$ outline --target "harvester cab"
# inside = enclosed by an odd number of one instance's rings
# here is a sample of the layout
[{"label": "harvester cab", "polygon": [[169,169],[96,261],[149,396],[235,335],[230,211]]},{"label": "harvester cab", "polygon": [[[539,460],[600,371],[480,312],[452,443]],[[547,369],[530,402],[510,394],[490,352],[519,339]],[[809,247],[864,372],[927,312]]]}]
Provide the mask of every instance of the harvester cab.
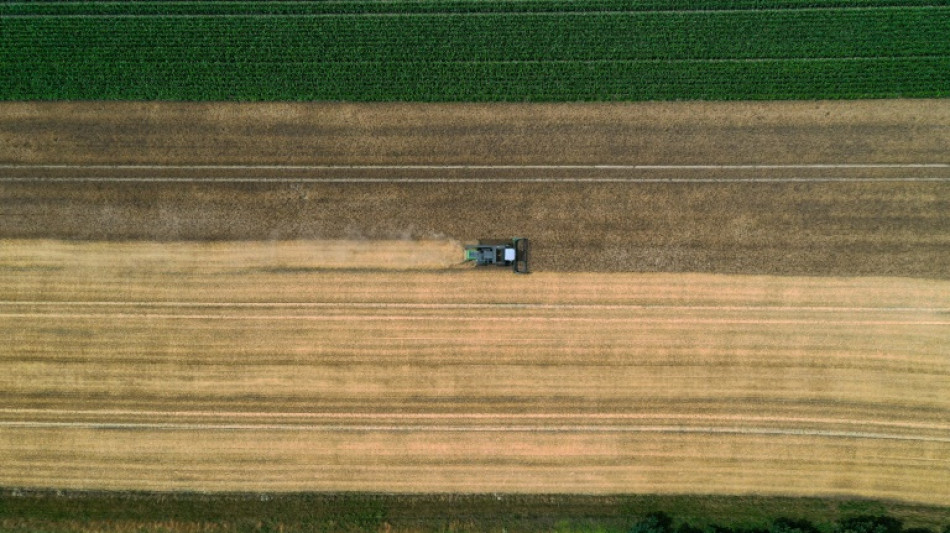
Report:
[{"label": "harvester cab", "polygon": [[514,238],[509,241],[481,241],[476,245],[466,245],[465,250],[465,261],[474,261],[477,267],[488,266],[511,267],[515,273],[529,273],[529,241],[525,238]]}]

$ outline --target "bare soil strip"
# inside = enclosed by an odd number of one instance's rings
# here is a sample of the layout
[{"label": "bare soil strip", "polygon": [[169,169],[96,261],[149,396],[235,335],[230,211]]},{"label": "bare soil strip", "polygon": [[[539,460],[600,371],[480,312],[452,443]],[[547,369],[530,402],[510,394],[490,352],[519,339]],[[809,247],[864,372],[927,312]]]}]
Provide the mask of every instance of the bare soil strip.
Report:
[{"label": "bare soil strip", "polygon": [[[389,268],[324,269],[318,253],[325,243],[176,243],[163,256],[153,243],[67,243],[52,241],[3,241],[0,251],[0,356],[0,485],[33,487],[188,490],[340,490],[438,492],[494,491],[616,493],[621,492],[848,495],[948,504],[950,481],[950,283],[902,278],[818,278],[648,274],[514,274],[457,267],[417,271]],[[415,253],[438,255],[457,244],[419,241]],[[373,264],[393,250],[378,248],[359,260]]]},{"label": "bare soil strip", "polygon": [[676,102],[608,104],[510,104],[170,103],[102,102],[0,103],[0,164],[146,164],[396,165],[659,164],[950,163],[950,103],[946,100],[878,100],[838,102]]}]

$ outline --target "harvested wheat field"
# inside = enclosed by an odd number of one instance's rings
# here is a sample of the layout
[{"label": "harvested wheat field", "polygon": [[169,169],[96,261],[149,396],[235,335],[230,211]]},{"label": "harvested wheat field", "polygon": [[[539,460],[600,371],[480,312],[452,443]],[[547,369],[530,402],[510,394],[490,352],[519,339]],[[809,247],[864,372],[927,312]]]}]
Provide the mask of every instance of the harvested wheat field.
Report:
[{"label": "harvested wheat field", "polygon": [[[0,486],[132,490],[484,492],[845,495],[950,505],[950,203],[950,100],[842,102],[437,105],[377,104],[0,103]],[[463,241],[514,236],[532,239],[532,276],[460,265]]]},{"label": "harvested wheat field", "polygon": [[459,266],[460,245],[444,241],[341,242],[91,243],[9,239],[0,246],[0,423],[0,485],[71,488],[194,490],[338,490],[436,492],[724,493],[733,494],[853,495],[950,504],[950,282],[899,278],[729,276],[708,274],[544,273],[520,276]]}]

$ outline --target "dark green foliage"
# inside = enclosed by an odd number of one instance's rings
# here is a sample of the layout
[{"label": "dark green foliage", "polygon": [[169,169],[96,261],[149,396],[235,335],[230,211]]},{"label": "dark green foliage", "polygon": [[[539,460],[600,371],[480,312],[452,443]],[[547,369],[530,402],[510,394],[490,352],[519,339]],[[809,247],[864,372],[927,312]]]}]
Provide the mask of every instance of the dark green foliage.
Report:
[{"label": "dark green foliage", "polygon": [[[59,493],[38,492],[14,498],[0,494],[0,531],[5,530],[2,525],[5,518],[13,525],[20,518],[26,526],[15,530],[32,532],[43,528],[38,525],[46,522],[48,531],[70,531],[68,524],[124,523],[129,522],[143,524],[142,530],[154,531],[144,525],[174,522],[183,530],[191,530],[188,525],[222,526],[224,531],[284,531],[375,531],[384,523],[388,512],[387,498],[379,495],[359,494],[308,495],[230,494],[209,495],[182,493]],[[158,528],[162,531],[177,531],[176,527]]]},{"label": "dark green foliage", "polygon": [[705,533],[769,533],[769,530],[764,528],[733,528],[716,524],[711,524],[705,528]]},{"label": "dark green foliage", "polygon": [[0,4],[0,100],[73,99],[212,100],[509,101],[870,98],[874,97],[950,97],[950,1],[882,0],[646,0],[452,0],[371,2],[357,0],[330,2],[85,2]]},{"label": "dark green foliage", "polygon": [[635,524],[629,529],[629,533],[671,533],[672,529],[672,519],[666,513],[660,512],[652,512]]},{"label": "dark green foliage", "polygon": [[703,11],[768,9],[867,8],[946,5],[944,1],[936,0],[694,0],[685,2],[680,0],[471,0],[394,0],[383,2],[372,0],[347,0],[336,2],[270,2],[241,1],[218,3],[198,0],[189,2],[161,1],[137,2],[25,2],[0,4],[0,15],[28,16],[33,15],[188,15],[226,14],[231,15],[309,15],[343,13],[351,14],[454,13],[499,13],[609,11]]},{"label": "dark green foliage", "polygon": [[902,522],[895,518],[888,516],[878,516],[862,515],[841,520],[838,524],[837,533],[902,533]]},{"label": "dark green foliage", "polygon": [[933,531],[927,528],[921,528],[917,527],[919,528],[911,528],[905,529],[904,528],[903,533],[934,533]]},{"label": "dark green foliage", "polygon": [[[630,529],[631,517],[643,517],[629,530],[644,533],[773,533],[775,525],[812,533],[811,524],[823,533],[836,532],[835,523],[855,525],[871,523],[886,526],[882,531],[892,532],[893,521],[870,515],[847,520],[840,519],[854,514],[842,509],[872,503],[889,515],[905,517],[911,525],[942,530],[950,509],[886,502],[805,498],[763,497],[626,495],[616,496],[552,495],[379,494],[373,493],[225,494],[0,490],[0,531],[32,533],[40,532],[163,531],[281,532],[342,531],[446,531],[494,531],[525,532],[567,530],[620,532]],[[777,518],[786,514],[806,518],[810,521]]]},{"label": "dark green foliage", "polygon": [[675,533],[703,533],[702,529],[691,525],[688,523],[682,523],[675,529]]},{"label": "dark green foliage", "polygon": [[806,520],[795,520],[783,517],[780,517],[773,521],[772,525],[769,529],[769,533],[819,533],[817,528],[813,524]]},{"label": "dark green foliage", "polygon": [[704,533],[741,533],[729,527],[716,524],[711,524],[704,529]]}]

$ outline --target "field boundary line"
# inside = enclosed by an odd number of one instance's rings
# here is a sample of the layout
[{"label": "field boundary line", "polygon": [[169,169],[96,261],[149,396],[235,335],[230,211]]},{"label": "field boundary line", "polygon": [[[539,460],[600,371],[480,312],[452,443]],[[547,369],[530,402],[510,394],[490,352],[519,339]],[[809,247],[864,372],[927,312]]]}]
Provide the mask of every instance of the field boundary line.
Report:
[{"label": "field boundary line", "polygon": [[906,182],[950,182],[950,177],[911,177],[896,178],[816,177],[780,178],[587,178],[556,177],[544,178],[180,178],[158,177],[77,177],[73,178],[51,177],[0,177],[0,183],[81,183],[85,182],[144,183],[388,183],[634,183],[822,183],[845,182],[885,183]]},{"label": "field boundary line", "polygon": [[[809,63],[820,62],[894,61],[901,62],[908,60],[950,59],[947,54],[915,54],[913,55],[844,56],[782,57],[778,56],[756,57],[712,57],[706,58],[670,57],[576,59],[494,59],[474,60],[468,59],[425,61],[403,61],[407,64],[446,65],[500,65],[581,64],[586,65],[631,63],[646,64],[677,63],[734,63],[799,62]],[[321,65],[342,65],[353,66],[378,65],[380,61],[344,60],[328,60],[320,62]],[[293,61],[282,61],[283,65],[313,65],[313,62]],[[221,61],[209,61],[208,64],[231,65],[232,63]],[[118,60],[114,64],[124,64],[129,62]]]},{"label": "field boundary line", "polygon": [[321,165],[235,165],[198,164],[192,165],[172,164],[0,164],[0,169],[101,169],[132,170],[136,169],[153,170],[163,169],[232,170],[496,170],[601,170],[741,170],[745,169],[758,170],[781,169],[873,169],[950,168],[950,163],[931,162],[929,163],[837,163],[781,164],[758,163],[748,164],[535,164],[520,165],[504,164],[455,164],[433,165],[420,164],[342,165],[333,164]]},{"label": "field boundary line", "polygon": [[325,425],[309,424],[305,425],[285,424],[215,424],[72,422],[0,421],[0,427],[28,429],[68,429],[166,431],[285,431],[338,432],[461,433],[645,433],[668,434],[715,434],[797,436],[850,439],[913,441],[950,443],[950,436],[904,435],[892,433],[800,429],[730,427],[652,426],[598,426],[594,425],[556,426],[519,425],[515,426],[450,426],[428,425]]}]

